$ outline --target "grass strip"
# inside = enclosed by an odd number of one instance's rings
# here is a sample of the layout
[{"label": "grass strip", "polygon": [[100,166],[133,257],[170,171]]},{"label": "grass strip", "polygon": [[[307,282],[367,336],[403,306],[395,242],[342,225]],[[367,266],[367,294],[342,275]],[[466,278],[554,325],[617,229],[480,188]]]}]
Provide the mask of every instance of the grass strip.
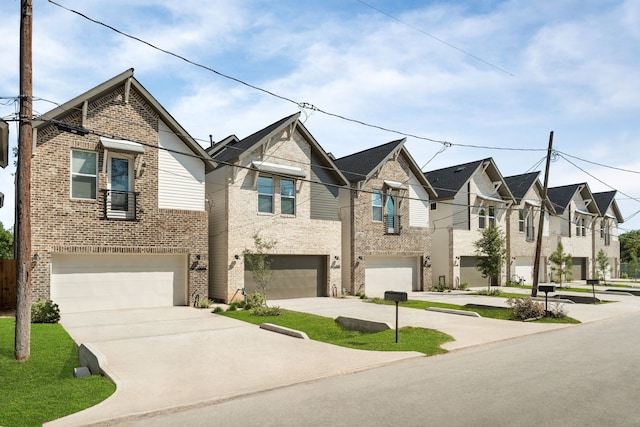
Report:
[{"label": "grass strip", "polygon": [[311,314],[287,310],[282,310],[281,316],[257,316],[246,310],[240,311],[229,311],[220,314],[233,318],[258,325],[264,323],[271,323],[304,332],[313,340],[350,348],[362,350],[383,351],[415,351],[423,353],[428,356],[448,352],[440,346],[454,339],[450,336],[439,331],[431,329],[412,327],[399,328],[399,342],[395,344],[395,330],[391,329],[383,332],[369,333],[354,331],[343,328],[330,318]]},{"label": "grass strip", "polygon": [[[478,312],[482,317],[503,320],[522,321],[515,318],[511,309],[506,307],[497,307],[475,304],[467,304],[463,306],[454,304],[434,302],[422,300],[409,300],[398,304],[403,307],[425,310],[430,307],[445,308],[458,310]],[[537,323],[561,323],[576,324],[581,322],[570,317],[566,317],[561,319],[553,318],[545,318],[533,321]],[[373,303],[392,305],[396,303],[384,300],[380,298],[374,298],[369,301]],[[522,298],[523,294],[517,297]]]},{"label": "grass strip", "polygon": [[72,369],[79,366],[77,346],[60,324],[31,324],[30,357],[26,362],[16,362],[14,354],[15,318],[0,318],[0,426],[39,426],[46,422],[77,412],[97,404],[109,397],[115,390],[115,385],[103,376],[89,376],[81,378],[74,378]]}]

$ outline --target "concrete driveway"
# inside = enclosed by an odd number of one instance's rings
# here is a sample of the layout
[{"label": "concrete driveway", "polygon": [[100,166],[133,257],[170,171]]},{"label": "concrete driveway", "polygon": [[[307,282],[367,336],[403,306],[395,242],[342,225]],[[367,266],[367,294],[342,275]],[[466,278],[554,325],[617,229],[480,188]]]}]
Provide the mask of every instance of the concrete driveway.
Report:
[{"label": "concrete driveway", "polygon": [[85,344],[104,360],[102,369],[118,385],[115,394],[97,406],[46,424],[48,426],[72,426],[99,423],[112,424],[123,418],[218,401],[316,379],[368,369],[411,358],[422,357],[421,353],[405,352],[374,352],[354,350],[308,340],[302,340],[263,330],[254,325],[213,314],[209,311],[185,307],[124,310],[63,315],[61,323],[78,344]]},{"label": "concrete driveway", "polygon": [[[416,357],[423,357],[420,353],[404,352],[372,352],[349,349],[313,341],[297,339],[260,329],[256,326],[189,307],[109,311],[63,315],[61,323],[78,344],[85,344],[104,360],[102,368],[117,384],[117,393],[99,405],[47,424],[51,426],[87,425],[97,423],[116,424],[124,418],[139,417],[156,412],[214,402],[321,378],[364,370]],[[416,326],[436,329],[453,336],[456,340],[442,346],[452,350],[568,327],[568,325],[512,322],[401,308],[399,316],[400,326]],[[284,308],[331,317],[344,316],[389,323],[395,327],[395,307],[366,303],[356,298],[305,298],[269,302]],[[567,305],[569,315],[588,322],[638,311],[640,297],[616,296],[618,303],[599,305]],[[504,304],[504,299],[456,294],[411,293],[411,298],[457,303]]]}]

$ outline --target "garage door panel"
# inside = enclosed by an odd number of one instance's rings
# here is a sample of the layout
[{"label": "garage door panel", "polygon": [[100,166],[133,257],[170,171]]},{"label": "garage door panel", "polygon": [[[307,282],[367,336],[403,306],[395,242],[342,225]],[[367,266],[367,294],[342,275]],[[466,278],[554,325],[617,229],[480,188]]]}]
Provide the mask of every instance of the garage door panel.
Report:
[{"label": "garage door panel", "polygon": [[51,299],[58,304],[63,312],[76,312],[128,308],[186,305],[187,300],[186,285],[186,257],[171,255],[84,255],[54,254],[52,258]]},{"label": "garage door panel", "polygon": [[365,293],[372,295],[381,295],[386,291],[391,290],[409,292],[419,289],[418,270],[419,259],[416,257],[367,257],[365,271]]},{"label": "garage door panel", "polygon": [[[327,292],[326,275],[326,256],[296,255],[273,255],[271,259],[270,268],[272,272],[272,276],[266,291],[267,299],[282,299],[326,296]],[[249,294],[260,290],[252,274],[245,263],[245,289]]]}]

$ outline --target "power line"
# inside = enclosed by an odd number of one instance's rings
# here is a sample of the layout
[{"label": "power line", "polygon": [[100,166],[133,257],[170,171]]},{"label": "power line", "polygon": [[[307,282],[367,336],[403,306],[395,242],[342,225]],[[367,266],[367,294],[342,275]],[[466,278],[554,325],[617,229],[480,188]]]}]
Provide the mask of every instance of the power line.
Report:
[{"label": "power line", "polygon": [[87,15],[62,5],[53,0],[47,0],[52,4],[77,15],[93,23],[109,29],[123,36],[136,41],[161,52],[181,60],[189,64],[203,69],[247,87],[295,105],[299,108],[309,110],[313,112],[317,111],[325,115],[356,124],[394,134],[449,146],[456,146],[470,148],[515,151],[546,151],[545,149],[535,148],[521,148],[477,145],[471,144],[453,143],[448,141],[436,139],[410,133],[387,127],[366,122],[361,120],[324,110],[308,102],[298,102],[291,98],[284,96],[216,70],[210,67],[194,61],[174,52],[158,47],[151,43],[140,38],[124,32],[110,25],[88,16]]},{"label": "power line", "polygon": [[483,59],[448,42],[429,33],[414,25],[404,21],[392,15],[361,0],[355,0],[360,3],[383,15],[417,31],[422,34],[439,42],[464,54],[489,66],[497,70],[510,76],[515,77],[515,75],[508,71],[504,69],[499,67],[494,64]]}]

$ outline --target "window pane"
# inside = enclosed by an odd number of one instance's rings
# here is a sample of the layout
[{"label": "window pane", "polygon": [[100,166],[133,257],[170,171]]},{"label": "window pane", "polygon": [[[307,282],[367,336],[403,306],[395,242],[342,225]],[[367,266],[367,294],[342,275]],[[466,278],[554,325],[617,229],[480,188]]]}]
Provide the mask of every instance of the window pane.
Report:
[{"label": "window pane", "polygon": [[289,198],[283,198],[281,201],[281,213],[283,214],[290,215],[294,215],[295,213],[295,199]]},{"label": "window pane", "polygon": [[295,190],[294,181],[281,179],[280,182],[280,186],[281,194],[282,196],[291,197],[295,197]]},{"label": "window pane", "polygon": [[273,179],[272,177],[268,177],[260,176],[258,179],[258,193],[261,194],[273,195]]},{"label": "window pane", "polygon": [[273,200],[272,196],[264,195],[259,195],[258,198],[258,211],[261,212],[269,213],[273,213]]},{"label": "window pane", "polygon": [[117,158],[111,158],[111,190],[125,191],[129,191],[129,162],[127,159]]},{"label": "window pane", "polygon": [[96,199],[96,177],[80,176],[72,176],[72,198],[91,199]]},{"label": "window pane", "polygon": [[96,175],[97,153],[93,152],[79,151],[72,151],[72,172],[90,175]]},{"label": "window pane", "polygon": [[378,190],[374,190],[372,194],[372,217],[373,221],[382,221],[383,213],[383,208],[382,210],[383,202],[383,197],[382,192]]}]

